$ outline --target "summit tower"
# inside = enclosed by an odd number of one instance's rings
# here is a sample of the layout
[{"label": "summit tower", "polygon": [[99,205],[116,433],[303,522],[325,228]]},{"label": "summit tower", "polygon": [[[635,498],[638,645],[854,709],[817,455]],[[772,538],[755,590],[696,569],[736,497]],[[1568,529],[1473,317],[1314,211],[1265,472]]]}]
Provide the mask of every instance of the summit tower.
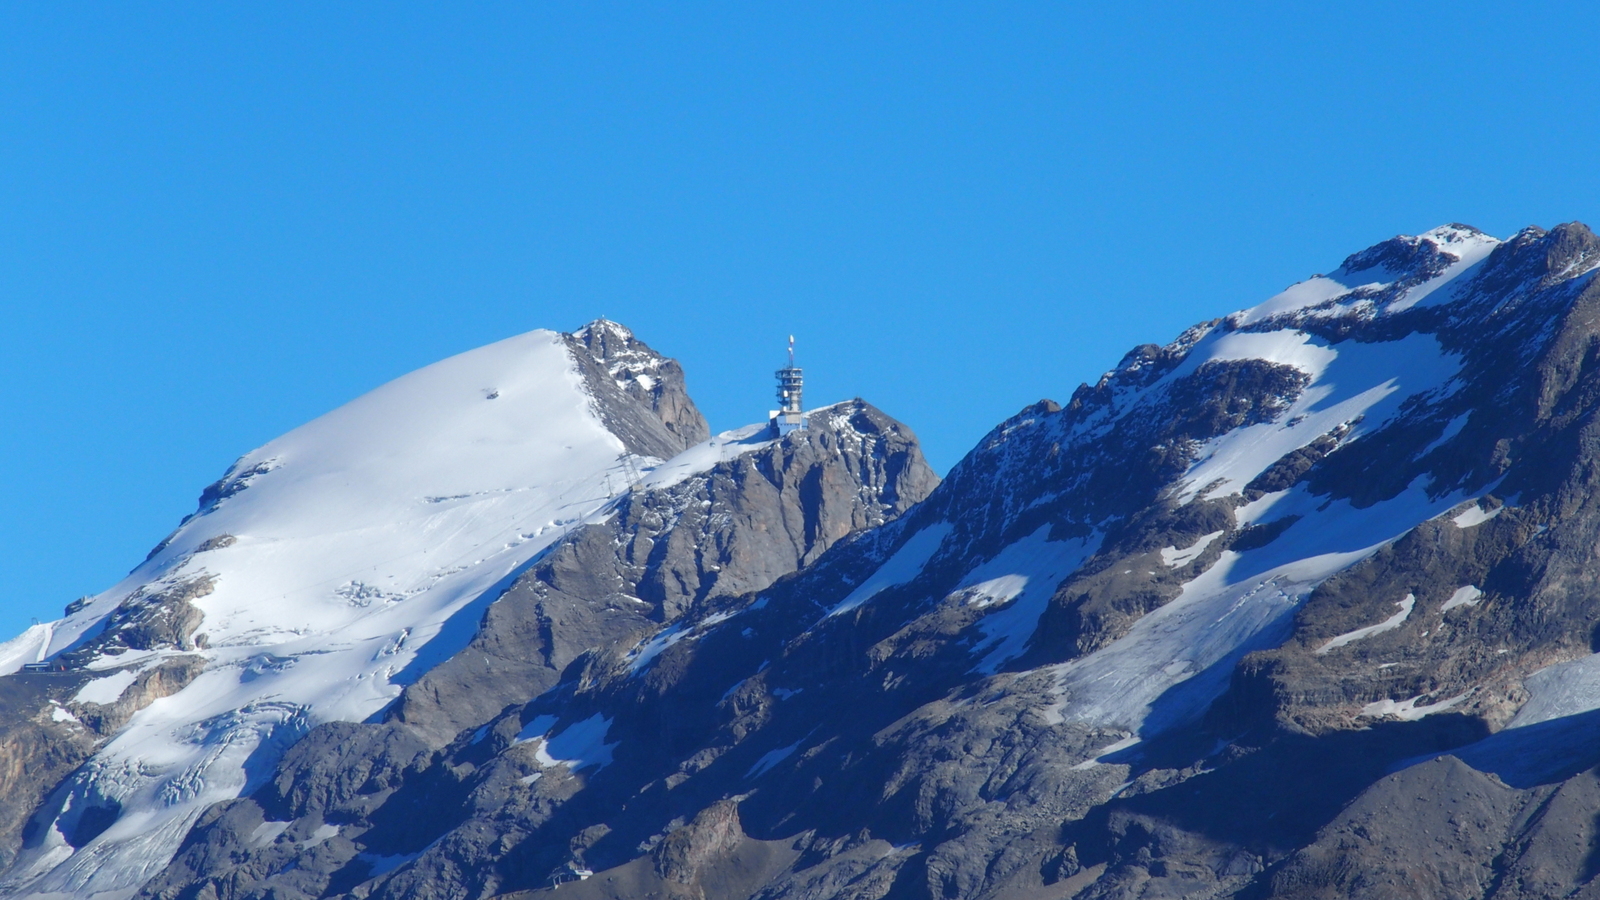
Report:
[{"label": "summit tower", "polygon": [[802,404],[803,370],[794,364],[794,336],[790,335],[788,349],[788,365],[774,373],[778,381],[777,397],[780,408],[769,412],[770,427],[774,436],[781,437],[795,431],[807,428],[809,418],[804,414]]}]

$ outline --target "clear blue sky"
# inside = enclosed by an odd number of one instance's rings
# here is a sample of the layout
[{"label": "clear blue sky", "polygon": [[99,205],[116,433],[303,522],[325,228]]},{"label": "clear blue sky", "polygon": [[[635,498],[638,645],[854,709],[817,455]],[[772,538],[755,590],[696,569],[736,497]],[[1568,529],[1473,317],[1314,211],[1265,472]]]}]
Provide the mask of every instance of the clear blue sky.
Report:
[{"label": "clear blue sky", "polygon": [[1495,233],[1600,215],[1597,8],[1592,4],[1180,4],[670,4],[13,4],[0,11],[0,416],[1,632],[111,584],[169,531],[236,456],[388,379],[451,354],[538,326],[568,330],[603,313],[685,363],[694,395],[719,430],[762,417],[786,334],[796,333],[813,403],[862,395],[913,426],[942,471],[1000,419],[1042,396],[1063,399],[1137,343],[1168,340],[1189,324],[1250,304],[1383,238],[1459,220]]}]

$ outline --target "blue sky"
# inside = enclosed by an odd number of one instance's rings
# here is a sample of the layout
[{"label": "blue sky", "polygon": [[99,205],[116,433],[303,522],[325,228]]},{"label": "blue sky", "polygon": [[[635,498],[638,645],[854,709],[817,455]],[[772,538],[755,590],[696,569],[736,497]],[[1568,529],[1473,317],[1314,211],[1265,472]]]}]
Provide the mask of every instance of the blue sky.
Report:
[{"label": "blue sky", "polygon": [[999,420],[1040,397],[1064,399],[1138,343],[1167,341],[1188,325],[1250,304],[1383,238],[1460,220],[1497,234],[1600,215],[1591,149],[1600,141],[1600,81],[1590,45],[1600,26],[1594,5],[1467,4],[1292,4],[528,4],[14,5],[0,11],[0,497],[0,559],[6,571],[0,630],[9,633],[115,581],[192,508],[197,494],[241,453],[393,377],[451,354],[535,327],[571,329],[603,313],[685,363],[694,395],[719,430],[762,417],[786,335],[796,333],[813,403],[862,395],[913,426],[942,471]]}]

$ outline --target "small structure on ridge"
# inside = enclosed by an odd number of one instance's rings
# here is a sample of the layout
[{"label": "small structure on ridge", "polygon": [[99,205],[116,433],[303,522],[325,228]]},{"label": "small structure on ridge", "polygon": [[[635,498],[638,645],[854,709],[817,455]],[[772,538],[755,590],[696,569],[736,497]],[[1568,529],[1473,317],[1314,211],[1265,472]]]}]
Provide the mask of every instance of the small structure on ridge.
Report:
[{"label": "small structure on ridge", "polygon": [[804,414],[802,406],[803,370],[794,365],[794,338],[791,334],[788,347],[789,365],[775,373],[778,383],[777,397],[780,408],[769,412],[770,429],[774,437],[781,437],[794,431],[807,429],[808,417]]}]

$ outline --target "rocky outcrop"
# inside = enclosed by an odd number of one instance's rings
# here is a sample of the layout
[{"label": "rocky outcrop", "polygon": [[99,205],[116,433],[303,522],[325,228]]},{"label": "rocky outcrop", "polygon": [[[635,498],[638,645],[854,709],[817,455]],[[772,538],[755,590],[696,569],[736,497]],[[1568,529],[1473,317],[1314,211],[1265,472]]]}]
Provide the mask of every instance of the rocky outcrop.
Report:
[{"label": "rocky outcrop", "polygon": [[723,800],[702,810],[688,825],[672,830],[651,852],[656,874],[664,881],[681,887],[688,896],[703,897],[702,875],[715,866],[725,861],[745,840],[738,816],[736,800]]},{"label": "rocky outcrop", "polygon": [[[664,459],[709,438],[710,428],[688,394],[683,371],[677,360],[661,356],[633,335],[627,327],[601,318],[564,337],[598,411],[610,431],[622,439],[632,453]],[[620,392],[637,403],[618,403],[613,397]],[[638,415],[635,410],[646,410],[650,417]]]},{"label": "rocky outcrop", "polygon": [[626,493],[607,522],[575,532],[549,551],[489,609],[470,646],[406,690],[392,716],[444,741],[497,715],[508,705],[525,703],[551,688],[580,657],[599,648],[627,646],[698,607],[707,609],[719,599],[758,591],[815,559],[840,540],[898,517],[933,489],[939,481],[923,459],[909,429],[858,399],[815,412],[811,429],[767,445],[764,433],[752,437],[754,449],[667,488]]},{"label": "rocky outcrop", "polygon": [[213,592],[215,588],[215,578],[203,572],[196,575],[161,582],[140,588],[121,602],[108,618],[102,632],[63,656],[63,661],[72,665],[101,654],[115,654],[128,651],[173,650],[191,651],[197,649],[196,632],[204,616],[192,602]]},{"label": "rocky outcrop", "polygon": [[28,819],[53,788],[84,761],[100,743],[100,737],[72,717],[63,706],[87,678],[76,674],[25,674],[0,678],[0,863],[9,864],[28,835]]},{"label": "rocky outcrop", "polygon": [[204,668],[204,658],[192,655],[182,655],[159,660],[152,665],[96,673],[98,678],[116,678],[125,673],[132,675],[132,679],[111,702],[105,703],[75,700],[66,702],[65,706],[81,724],[104,737],[112,736],[127,723],[135,713],[157,700],[176,694],[198,677]]}]

